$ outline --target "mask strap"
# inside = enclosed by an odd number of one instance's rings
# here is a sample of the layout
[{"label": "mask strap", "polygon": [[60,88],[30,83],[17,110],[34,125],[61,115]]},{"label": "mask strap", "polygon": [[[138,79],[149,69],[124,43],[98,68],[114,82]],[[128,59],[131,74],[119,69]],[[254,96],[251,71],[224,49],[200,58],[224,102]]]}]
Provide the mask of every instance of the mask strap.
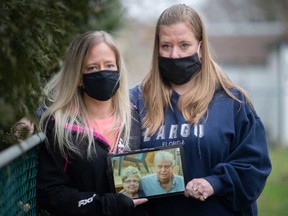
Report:
[{"label": "mask strap", "polygon": [[200,41],[198,46],[197,53],[199,55],[200,48],[202,44],[202,41]]}]

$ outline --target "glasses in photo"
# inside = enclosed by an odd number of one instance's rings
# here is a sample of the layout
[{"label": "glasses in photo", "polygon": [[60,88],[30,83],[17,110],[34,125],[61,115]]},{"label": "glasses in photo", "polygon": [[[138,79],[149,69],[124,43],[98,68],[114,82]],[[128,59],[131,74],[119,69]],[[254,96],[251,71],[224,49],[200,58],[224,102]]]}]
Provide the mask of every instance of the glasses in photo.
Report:
[{"label": "glasses in photo", "polygon": [[171,165],[167,166],[169,165],[163,166],[160,165],[158,166],[157,167],[158,170],[164,170],[162,169],[167,170],[168,170],[172,168],[172,166]]},{"label": "glasses in photo", "polygon": [[125,180],[124,183],[129,184],[133,183],[136,184],[140,182],[137,180]]}]

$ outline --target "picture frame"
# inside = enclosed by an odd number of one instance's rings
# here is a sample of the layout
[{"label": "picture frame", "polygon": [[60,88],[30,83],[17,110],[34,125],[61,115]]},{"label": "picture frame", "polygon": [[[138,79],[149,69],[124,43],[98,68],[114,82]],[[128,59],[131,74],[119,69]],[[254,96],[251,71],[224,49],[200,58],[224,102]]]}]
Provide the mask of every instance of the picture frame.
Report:
[{"label": "picture frame", "polygon": [[138,150],[117,154],[109,154],[107,158],[108,168],[108,176],[111,189],[114,193],[122,193],[132,198],[156,198],[166,196],[170,196],[178,194],[184,194],[185,187],[187,179],[185,169],[183,144],[182,144]]}]

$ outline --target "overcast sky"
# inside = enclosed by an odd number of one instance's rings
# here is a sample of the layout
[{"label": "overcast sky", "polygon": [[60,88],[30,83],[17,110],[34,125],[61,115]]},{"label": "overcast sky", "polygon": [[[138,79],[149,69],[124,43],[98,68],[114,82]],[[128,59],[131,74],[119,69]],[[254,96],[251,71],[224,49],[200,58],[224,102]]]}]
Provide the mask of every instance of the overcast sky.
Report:
[{"label": "overcast sky", "polygon": [[193,7],[197,9],[197,7],[201,6],[206,0],[120,0],[127,9],[128,14],[127,15],[136,19],[138,19],[141,21],[146,21],[153,20],[157,19],[162,12],[168,7],[172,5],[181,3],[186,4],[192,5]]}]

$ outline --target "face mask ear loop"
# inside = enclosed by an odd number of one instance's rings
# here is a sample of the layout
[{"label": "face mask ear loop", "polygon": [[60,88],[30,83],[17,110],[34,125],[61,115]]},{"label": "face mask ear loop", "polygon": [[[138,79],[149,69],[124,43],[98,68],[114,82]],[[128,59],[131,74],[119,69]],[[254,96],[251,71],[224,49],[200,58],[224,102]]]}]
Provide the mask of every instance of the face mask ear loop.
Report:
[{"label": "face mask ear loop", "polygon": [[200,41],[198,46],[197,53],[199,55],[200,50],[202,43],[202,41]]},{"label": "face mask ear loop", "polygon": [[[198,57],[199,55],[200,50],[202,43],[202,41],[200,41],[198,46],[197,53]],[[200,56],[199,58],[200,63],[201,61]]]}]

